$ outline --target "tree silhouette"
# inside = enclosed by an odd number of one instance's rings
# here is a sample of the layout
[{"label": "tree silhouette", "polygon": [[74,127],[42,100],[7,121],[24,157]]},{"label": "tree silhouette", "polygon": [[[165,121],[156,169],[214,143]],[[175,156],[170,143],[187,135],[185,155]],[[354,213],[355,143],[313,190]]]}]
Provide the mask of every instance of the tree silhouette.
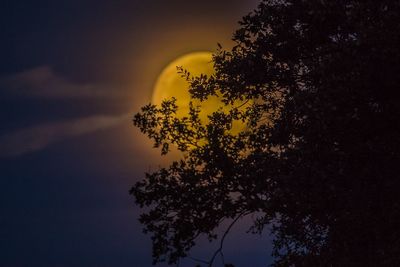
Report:
[{"label": "tree silhouette", "polygon": [[[224,104],[244,103],[227,111],[214,112],[206,123],[200,120],[198,114],[200,108],[192,106],[187,118],[174,117],[177,108],[174,99],[166,101],[159,107],[147,104],[134,118],[134,123],[167,154],[171,143],[184,153],[183,159],[153,173],[148,173],[143,181],[137,183],[131,191],[139,205],[148,209],[140,218],[146,231],[152,234],[154,262],[166,260],[173,264],[183,257],[190,256],[189,251],[194,245],[198,236],[205,235],[211,240],[218,238],[215,230],[224,220],[235,221],[250,213],[257,214],[252,231],[261,233],[267,225],[272,226],[275,266],[400,266],[400,105],[397,97],[400,81],[400,2],[387,0],[375,1],[267,0],[261,2],[256,10],[243,18],[234,36],[235,46],[230,52],[220,48],[213,58],[216,74],[210,77],[192,77],[183,71],[190,84],[188,89],[193,97],[203,100],[212,95],[219,95]],[[246,123],[247,128],[237,134],[231,132],[232,123],[238,120]],[[211,266],[220,249],[207,264]]]}]

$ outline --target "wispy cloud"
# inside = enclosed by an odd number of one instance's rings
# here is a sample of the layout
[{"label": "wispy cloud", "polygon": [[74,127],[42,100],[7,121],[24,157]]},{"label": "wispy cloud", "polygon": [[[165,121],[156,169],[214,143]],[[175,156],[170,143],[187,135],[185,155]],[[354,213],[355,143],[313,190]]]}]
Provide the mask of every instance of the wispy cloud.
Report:
[{"label": "wispy cloud", "polygon": [[40,125],[22,129],[0,136],[0,157],[5,158],[15,157],[18,156],[43,149],[49,145],[62,140],[90,133],[117,125],[121,123],[129,123],[130,114],[126,114],[119,116],[92,116],[64,122]]},{"label": "wispy cloud", "polygon": [[2,77],[0,77],[0,86],[8,92],[14,94],[25,96],[32,96],[48,98],[71,98],[94,97],[109,97],[124,93],[120,88],[112,88],[97,84],[81,83],[74,82],[58,74],[50,66],[40,66],[35,68],[14,74]]},{"label": "wispy cloud", "polygon": [[[121,123],[128,123],[132,114],[112,115],[106,115],[101,113],[101,115],[97,114],[87,117],[80,117],[70,120],[51,123],[34,125],[30,127],[7,132],[0,136],[0,158],[4,158],[15,157],[40,150],[56,142],[86,134],[89,134],[99,130],[109,128]],[[0,88],[5,91],[7,95],[27,97],[36,97],[44,99],[52,99],[55,101],[63,99],[69,99],[73,102],[76,99],[92,99],[98,97],[110,98],[123,96],[124,90],[99,84],[89,84],[74,82],[67,78],[57,73],[50,66],[41,66],[22,72],[13,74],[6,76],[0,77]]]}]

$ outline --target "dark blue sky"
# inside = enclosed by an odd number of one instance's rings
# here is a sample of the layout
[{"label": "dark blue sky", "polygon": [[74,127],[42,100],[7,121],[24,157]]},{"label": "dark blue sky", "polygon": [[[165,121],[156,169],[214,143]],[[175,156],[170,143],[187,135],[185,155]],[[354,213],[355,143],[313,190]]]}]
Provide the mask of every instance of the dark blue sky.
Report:
[{"label": "dark blue sky", "polygon": [[[155,79],[165,65],[175,58],[192,51],[215,50],[217,41],[227,46],[237,21],[256,6],[257,1],[210,1],[157,0],[147,1],[123,0],[107,1],[103,0],[35,1],[6,0],[0,2],[0,191],[0,266],[116,266],[151,266],[150,237],[142,234],[137,218],[140,211],[128,194],[130,187],[148,171],[169,161],[160,157],[158,151],[151,149],[151,143],[132,126],[130,116],[149,101]],[[264,266],[270,261],[268,253],[270,244],[266,238],[246,236],[243,223],[228,240],[226,251],[227,258],[240,266]],[[212,247],[202,243],[195,253],[206,258],[212,254]],[[187,261],[188,266],[195,265]]]}]

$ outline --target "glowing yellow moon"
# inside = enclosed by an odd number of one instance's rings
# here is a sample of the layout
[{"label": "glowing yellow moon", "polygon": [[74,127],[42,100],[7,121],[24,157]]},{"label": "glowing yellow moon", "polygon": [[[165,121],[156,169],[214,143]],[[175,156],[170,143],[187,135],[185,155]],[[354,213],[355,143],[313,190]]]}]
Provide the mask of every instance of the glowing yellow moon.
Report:
[{"label": "glowing yellow moon", "polygon": [[[179,106],[177,113],[178,117],[187,116],[189,111],[189,102],[192,101],[196,105],[201,105],[203,110],[208,112],[211,111],[216,111],[215,106],[218,105],[217,99],[213,99],[215,103],[209,103],[209,100],[201,103],[197,100],[191,99],[188,89],[189,84],[181,75],[177,73],[177,66],[182,67],[190,72],[192,76],[197,76],[201,74],[205,74],[208,76],[212,75],[214,72],[212,61],[212,53],[208,52],[194,52],[175,59],[174,61],[167,65],[158,78],[153,92],[152,103],[157,105],[161,104],[163,100],[170,99],[174,96],[177,100],[176,104]],[[206,115],[201,114],[202,120]]]},{"label": "glowing yellow moon", "polygon": [[[195,106],[201,106],[200,118],[203,122],[207,122],[208,120],[207,116],[221,108],[226,111],[227,109],[218,97],[213,96],[202,102],[196,99],[191,99],[190,93],[188,91],[189,85],[185,78],[181,77],[181,75],[177,73],[177,66],[182,67],[190,72],[191,76],[198,76],[205,73],[208,77],[214,73],[214,71],[211,52],[194,52],[189,54],[179,57],[166,66],[158,78],[154,88],[152,99],[152,103],[156,105],[161,105],[162,101],[174,97],[176,98],[176,103],[178,107],[177,113],[177,117],[181,117],[188,116],[189,108],[189,102],[192,101]],[[234,125],[232,132],[238,132],[245,127],[242,123],[237,122]]]}]

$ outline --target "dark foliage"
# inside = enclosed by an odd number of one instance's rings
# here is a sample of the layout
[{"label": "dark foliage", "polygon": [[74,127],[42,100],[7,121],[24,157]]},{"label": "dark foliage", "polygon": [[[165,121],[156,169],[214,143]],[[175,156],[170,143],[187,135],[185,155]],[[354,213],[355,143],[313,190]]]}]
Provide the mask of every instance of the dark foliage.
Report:
[{"label": "dark foliage", "polygon": [[[173,263],[186,256],[199,235],[207,235],[211,240],[216,238],[215,229],[225,220],[236,220],[249,213],[259,214],[253,228],[256,232],[273,225],[275,266],[400,266],[400,107],[398,95],[400,80],[400,1],[304,0],[292,1],[264,0],[255,11],[244,18],[234,36],[237,45],[230,51],[220,50],[214,57],[216,74],[211,77],[191,78],[189,90],[194,98],[205,99],[210,95],[219,95],[225,103],[235,103],[239,99],[243,105],[228,112],[215,112],[206,125],[199,120],[198,111],[194,106],[186,118],[176,118],[174,100],[164,102],[163,107],[147,106],[134,118],[134,124],[155,141],[165,154],[172,143],[185,153],[184,159],[148,175],[130,190],[138,204],[150,209],[140,217],[146,231],[152,233],[154,262],[165,260]],[[248,127],[239,134],[232,134],[230,128],[234,120],[243,120]]]}]

